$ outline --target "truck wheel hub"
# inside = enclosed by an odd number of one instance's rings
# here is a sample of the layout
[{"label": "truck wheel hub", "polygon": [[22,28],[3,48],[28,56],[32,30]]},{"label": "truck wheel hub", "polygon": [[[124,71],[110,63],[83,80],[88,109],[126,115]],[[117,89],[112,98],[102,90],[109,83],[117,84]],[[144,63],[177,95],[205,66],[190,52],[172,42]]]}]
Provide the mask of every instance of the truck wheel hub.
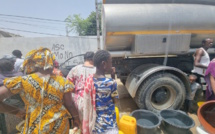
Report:
[{"label": "truck wheel hub", "polygon": [[154,98],[152,98],[154,103],[161,104],[165,103],[168,99],[169,94],[167,89],[164,87],[160,87],[162,88],[159,88],[154,92],[152,96]]}]

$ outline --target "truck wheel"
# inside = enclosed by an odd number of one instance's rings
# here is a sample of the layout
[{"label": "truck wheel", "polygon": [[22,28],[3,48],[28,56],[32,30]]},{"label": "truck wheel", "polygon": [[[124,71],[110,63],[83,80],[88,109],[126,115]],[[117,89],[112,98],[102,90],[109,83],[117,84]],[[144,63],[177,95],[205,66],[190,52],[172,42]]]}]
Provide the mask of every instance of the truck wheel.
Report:
[{"label": "truck wheel", "polygon": [[169,73],[159,73],[151,76],[141,84],[136,94],[135,99],[135,100],[137,104],[140,108],[147,109],[152,111],[157,112],[164,109],[178,109],[183,105],[185,98],[185,87],[181,80],[177,77]]}]

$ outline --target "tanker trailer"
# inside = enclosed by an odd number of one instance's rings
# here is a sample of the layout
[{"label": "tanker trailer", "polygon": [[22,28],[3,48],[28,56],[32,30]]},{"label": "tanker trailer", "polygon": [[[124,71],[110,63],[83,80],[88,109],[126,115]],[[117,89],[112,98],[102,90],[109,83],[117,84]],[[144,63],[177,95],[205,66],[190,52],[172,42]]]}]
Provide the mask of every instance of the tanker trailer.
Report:
[{"label": "tanker trailer", "polygon": [[156,4],[160,3],[165,4],[175,3],[180,4],[195,4],[210,5],[215,5],[215,1],[213,0],[103,0],[103,3],[106,4],[130,4],[128,3],[133,4],[144,4],[142,3],[146,4],[147,3]]},{"label": "tanker trailer", "polygon": [[[189,83],[187,77],[187,73],[190,73],[193,68],[193,52],[201,46],[201,42],[205,37],[215,38],[215,6],[211,5],[191,4],[139,4],[107,4],[103,3],[103,37],[104,49],[105,49],[111,52],[113,59],[113,64],[116,68],[117,75],[125,85],[129,93],[139,107],[157,112],[163,109],[179,109],[183,104],[186,94],[190,93]],[[211,58],[214,57],[214,50],[210,49],[209,51]]]}]

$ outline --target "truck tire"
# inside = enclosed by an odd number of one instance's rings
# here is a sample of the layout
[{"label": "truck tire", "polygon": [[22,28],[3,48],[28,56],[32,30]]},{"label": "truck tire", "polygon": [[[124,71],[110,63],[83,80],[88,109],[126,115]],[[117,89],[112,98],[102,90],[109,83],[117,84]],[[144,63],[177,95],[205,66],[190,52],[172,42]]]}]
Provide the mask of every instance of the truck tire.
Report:
[{"label": "truck tire", "polygon": [[185,87],[181,80],[179,78],[172,74],[168,73],[158,73],[151,76],[142,83],[138,89],[138,90],[135,97],[135,101],[139,107],[140,108],[150,110],[155,112],[159,112],[160,110],[167,109],[178,109],[183,105],[185,98]]}]

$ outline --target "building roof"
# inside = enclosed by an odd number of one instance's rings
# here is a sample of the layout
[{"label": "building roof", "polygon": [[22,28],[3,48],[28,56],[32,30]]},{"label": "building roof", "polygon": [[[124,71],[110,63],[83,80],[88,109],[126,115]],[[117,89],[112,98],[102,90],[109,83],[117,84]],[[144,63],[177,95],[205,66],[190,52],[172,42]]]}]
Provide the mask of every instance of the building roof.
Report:
[{"label": "building roof", "polygon": [[4,31],[0,30],[0,38],[7,37],[20,37],[22,36],[18,35]]}]

